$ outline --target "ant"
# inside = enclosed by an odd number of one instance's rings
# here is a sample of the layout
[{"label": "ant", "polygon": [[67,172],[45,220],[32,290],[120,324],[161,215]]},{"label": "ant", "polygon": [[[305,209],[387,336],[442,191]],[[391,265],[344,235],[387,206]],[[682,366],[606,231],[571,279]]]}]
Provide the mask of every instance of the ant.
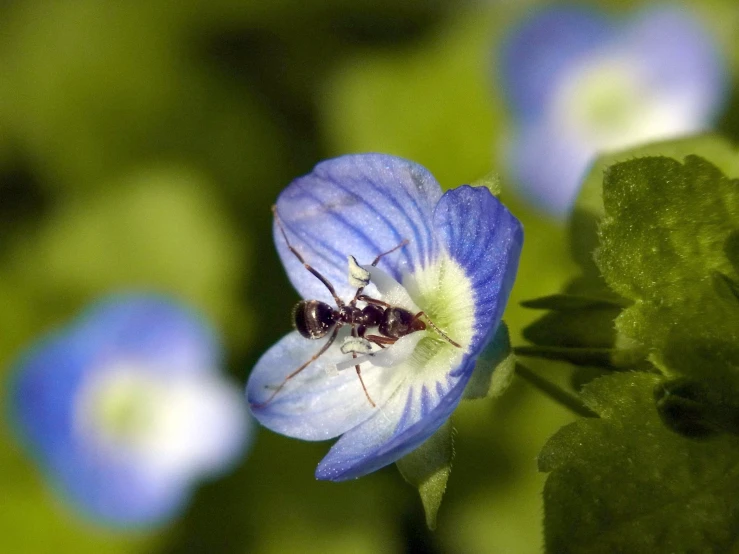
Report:
[{"label": "ant", "polygon": [[[254,407],[261,407],[269,403],[287,383],[327,351],[337,338],[339,330],[346,325],[351,326],[351,337],[347,337],[341,348],[342,353],[350,354],[357,359],[357,353],[372,355],[372,343],[381,348],[394,344],[398,339],[415,332],[427,329],[427,323],[445,340],[457,348],[462,346],[450,338],[430,320],[422,310],[415,314],[405,309],[362,294],[364,289],[369,283],[369,272],[361,267],[353,256],[349,256],[349,283],[358,287],[351,302],[346,303],[337,294],[332,284],[319,272],[307,263],[298,251],[291,245],[278,214],[276,206],[272,206],[275,221],[289,250],[309,272],[321,281],[333,297],[337,308],[318,300],[300,300],[293,310],[294,326],[301,336],[315,341],[330,334],[329,338],[316,354],[286,377],[275,389],[267,400]],[[370,265],[375,268],[381,259],[407,245],[409,241],[405,239],[393,248],[378,255]],[[366,397],[372,407],[376,407],[364,383],[358,363],[354,367]],[[377,327],[376,334],[367,334],[369,329]],[[357,302],[365,302],[365,308],[356,307]]]}]

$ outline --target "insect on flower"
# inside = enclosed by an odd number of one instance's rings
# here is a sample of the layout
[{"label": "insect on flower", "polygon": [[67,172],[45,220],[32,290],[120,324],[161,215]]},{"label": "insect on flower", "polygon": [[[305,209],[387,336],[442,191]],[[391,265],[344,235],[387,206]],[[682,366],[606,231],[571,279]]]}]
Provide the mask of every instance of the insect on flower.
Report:
[{"label": "insect on flower", "polygon": [[[370,273],[360,266],[353,256],[349,256],[349,283],[357,289],[351,301],[345,302],[338,296],[333,285],[319,272],[307,263],[296,249],[291,245],[279,218],[276,206],[272,207],[275,220],[290,252],[328,289],[336,304],[336,309],[321,300],[305,300],[298,302],[293,311],[294,326],[300,335],[308,339],[320,339],[331,333],[329,338],[317,353],[291,373],[277,386],[272,394],[260,407],[272,400],[288,381],[297,375],[318,358],[334,343],[342,326],[351,326],[351,337],[345,337],[340,351],[356,359],[358,354],[372,355],[374,345],[380,348],[394,344],[399,339],[412,333],[425,330],[428,324],[445,340],[457,348],[462,348],[433,323],[423,311],[415,313],[361,293],[370,281]],[[407,245],[409,241],[405,239],[393,248],[378,255],[370,265],[375,268],[382,258]],[[362,378],[360,365],[354,364],[355,370],[365,395],[372,407],[377,407],[369,393]],[[377,334],[367,334],[368,329],[377,327]],[[356,306],[360,301],[366,304],[362,309]]]},{"label": "insect on flower", "polygon": [[[318,466],[315,477],[337,481],[359,477],[400,459],[432,435],[455,410],[475,368],[476,360],[496,333],[515,275],[523,237],[520,223],[486,188],[463,186],[444,193],[432,175],[418,164],[381,153],[342,156],[318,164],[311,173],[294,180],[277,198],[273,228],[274,243],[290,280],[302,299],[294,310],[294,329],[264,353],[250,373],[246,393],[252,413],[261,424],[276,432],[305,440],[325,440],[341,436]],[[317,349],[317,339],[327,341]],[[362,266],[357,260],[374,262]]]}]

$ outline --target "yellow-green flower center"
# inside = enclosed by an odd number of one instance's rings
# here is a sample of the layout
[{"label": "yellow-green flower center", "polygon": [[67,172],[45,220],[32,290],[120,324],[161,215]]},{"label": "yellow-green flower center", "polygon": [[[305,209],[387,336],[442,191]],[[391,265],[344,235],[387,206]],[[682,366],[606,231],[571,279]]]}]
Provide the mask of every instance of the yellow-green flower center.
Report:
[{"label": "yellow-green flower center", "polygon": [[474,333],[475,313],[475,299],[472,287],[462,268],[453,260],[446,255],[440,255],[436,262],[404,278],[403,284],[414,301],[434,324],[450,338],[462,347],[453,346],[429,325],[408,362],[416,371],[445,373],[456,366],[468,347]]}]

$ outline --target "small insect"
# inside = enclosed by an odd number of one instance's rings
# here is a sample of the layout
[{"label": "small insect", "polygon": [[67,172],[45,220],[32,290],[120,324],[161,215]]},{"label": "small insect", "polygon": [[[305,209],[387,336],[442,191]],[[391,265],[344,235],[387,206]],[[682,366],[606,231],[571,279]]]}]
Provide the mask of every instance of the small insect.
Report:
[{"label": "small insect", "polygon": [[[328,339],[315,355],[287,376],[274,390],[269,398],[255,407],[260,407],[269,403],[287,383],[327,351],[337,338],[339,330],[345,326],[351,326],[351,336],[346,338],[341,347],[341,352],[356,358],[358,354],[372,354],[372,343],[382,349],[393,344],[399,339],[414,332],[427,330],[427,324],[445,340],[457,348],[462,347],[450,338],[430,320],[423,311],[415,313],[363,294],[363,290],[370,282],[370,273],[360,266],[353,256],[349,256],[349,283],[358,288],[350,302],[344,302],[337,294],[332,284],[319,272],[305,261],[301,255],[290,243],[275,206],[272,210],[277,224],[288,248],[310,273],[320,280],[333,297],[336,304],[335,308],[320,300],[301,300],[293,309],[293,320],[296,330],[306,339],[317,340],[329,335]],[[376,266],[382,258],[406,246],[409,241],[405,239],[393,248],[378,255],[370,266]],[[376,407],[365,385],[359,365],[354,365],[355,369],[365,395],[372,407]],[[357,306],[358,301],[366,304],[362,309]]]}]

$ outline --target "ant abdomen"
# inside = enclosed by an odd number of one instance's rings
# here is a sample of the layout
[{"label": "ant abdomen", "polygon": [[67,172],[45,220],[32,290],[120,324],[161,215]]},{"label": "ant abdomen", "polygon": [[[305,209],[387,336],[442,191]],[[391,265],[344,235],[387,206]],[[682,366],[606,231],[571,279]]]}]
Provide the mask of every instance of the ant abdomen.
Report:
[{"label": "ant abdomen", "polygon": [[296,330],[304,337],[310,339],[318,339],[326,336],[331,329],[336,325],[337,320],[335,310],[326,303],[316,300],[299,301],[293,311],[293,319]]}]

